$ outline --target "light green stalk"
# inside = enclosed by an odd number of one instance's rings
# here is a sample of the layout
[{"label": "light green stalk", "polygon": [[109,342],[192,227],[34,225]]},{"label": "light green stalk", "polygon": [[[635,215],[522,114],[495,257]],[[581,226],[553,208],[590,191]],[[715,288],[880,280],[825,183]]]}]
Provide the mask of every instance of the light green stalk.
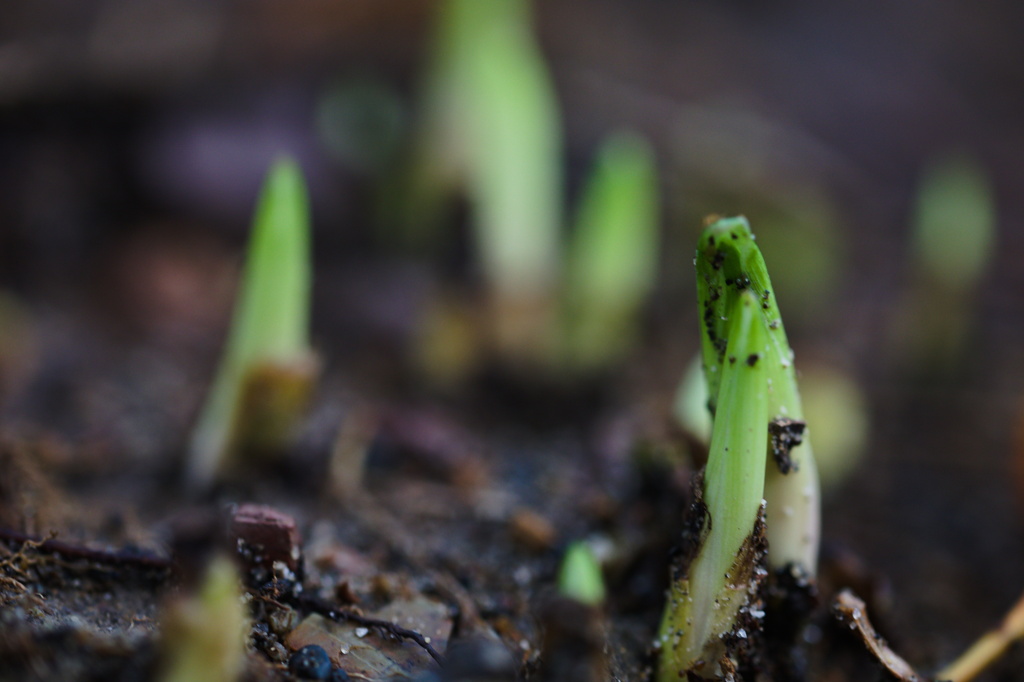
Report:
[{"label": "light green stalk", "polygon": [[[802,421],[803,415],[793,362],[793,353],[789,346],[765,264],[745,217],[719,219],[705,229],[699,241],[696,262],[702,333],[702,353],[712,412],[722,403],[719,388],[724,368],[733,354],[726,349],[727,331],[731,324],[727,316],[736,299],[751,291],[757,298],[759,316],[767,327],[768,345],[765,354],[769,420],[788,419]],[[807,429],[803,435],[803,443],[789,452],[794,469],[785,475],[773,460],[768,460],[764,496],[767,502],[767,535],[769,544],[768,565],[778,569],[794,564],[811,577],[816,574],[820,527],[820,493],[817,473]]]},{"label": "light green stalk", "polygon": [[604,602],[606,592],[600,565],[587,545],[582,542],[574,542],[567,548],[559,574],[558,589],[561,595],[591,606],[598,606]]},{"label": "light green stalk", "polygon": [[308,342],[311,276],[308,198],[300,170],[292,160],[276,161],[267,176],[256,210],[241,287],[221,365],[195,431],[190,448],[189,482],[200,487],[210,484],[239,444],[259,440],[270,449],[284,444],[264,441],[288,438],[311,382],[313,361]]},{"label": "light green stalk", "polygon": [[602,366],[630,347],[637,334],[637,316],[655,281],[657,265],[658,231],[658,206],[657,177],[653,153],[645,141],[634,133],[622,132],[609,137],[602,145],[579,207],[568,259],[565,288],[569,361],[584,368]]},{"label": "light green stalk", "polygon": [[938,282],[951,291],[961,291],[973,287],[984,273],[993,256],[996,234],[996,212],[992,189],[983,167],[972,157],[962,154],[948,154],[931,163],[923,174],[918,192],[913,220],[914,254],[917,266],[931,278],[931,283]]},{"label": "light green stalk", "polygon": [[972,325],[975,293],[980,279],[990,270],[997,240],[997,216],[993,190],[984,168],[972,156],[948,152],[928,165],[921,179],[912,220],[913,236],[911,258],[913,279],[895,329],[897,342],[904,344],[908,362],[932,373],[964,361],[965,348]]},{"label": "light green stalk", "polygon": [[425,119],[414,159],[408,222],[428,226],[434,220],[446,194],[462,189],[469,201],[480,269],[485,283],[491,341],[501,356],[532,362],[548,360],[556,350],[556,296],[561,274],[562,175],[560,118],[553,86],[531,28],[528,0],[446,0],[442,4],[433,61],[426,85]]},{"label": "light green stalk", "polygon": [[529,4],[523,0],[448,0],[443,4],[434,67],[428,86],[428,164],[438,172],[459,177],[468,190],[475,214],[476,232],[484,272],[491,286],[503,295],[528,296],[547,293],[556,283],[559,266],[559,233],[562,184],[559,155],[561,151],[558,108],[544,61],[531,33]]},{"label": "light green stalk", "polygon": [[238,572],[231,560],[224,555],[217,555],[212,559],[197,593],[173,599],[164,610],[161,621],[161,669],[156,678],[162,682],[232,682],[240,677],[245,661],[245,647],[244,642],[248,621],[243,603]]},{"label": "light green stalk", "polygon": [[734,629],[738,610],[747,602],[758,583],[758,519],[762,506],[767,448],[768,402],[767,377],[770,367],[768,330],[760,313],[761,299],[748,289],[731,298],[725,321],[730,325],[723,350],[730,359],[715,370],[719,374],[718,413],[712,432],[708,463],[705,470],[703,500],[707,512],[700,545],[686,575],[674,577],[660,631],[659,682],[677,682],[689,670],[706,677],[718,674],[718,661],[725,652],[721,637]]}]

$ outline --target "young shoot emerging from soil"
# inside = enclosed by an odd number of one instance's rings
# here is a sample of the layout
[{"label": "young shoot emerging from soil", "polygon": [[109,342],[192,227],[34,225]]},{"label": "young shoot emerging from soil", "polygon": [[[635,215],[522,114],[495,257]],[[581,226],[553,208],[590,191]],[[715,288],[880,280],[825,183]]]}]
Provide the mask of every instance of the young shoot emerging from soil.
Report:
[{"label": "young shoot emerging from soil", "polygon": [[702,232],[697,253],[698,295],[702,317],[702,356],[713,422],[709,452],[700,501],[700,532],[689,552],[673,570],[673,580],[659,635],[660,659],[658,682],[677,680],[688,675],[728,679],[763,614],[757,590],[767,573],[763,567],[767,537],[767,565],[773,570],[811,580],[815,572],[819,529],[818,484],[813,460],[806,440],[792,359],[761,254],[744,218],[717,219]]},{"label": "young shoot emerging from soil", "polygon": [[486,283],[496,345],[511,356],[540,357],[551,352],[554,309],[551,293],[558,286],[561,259],[560,228],[562,218],[559,114],[554,89],[530,25],[530,4],[525,0],[447,0],[440,5],[440,19],[431,68],[426,85],[425,118],[412,188],[410,223],[423,224],[438,196],[454,186],[463,187],[472,208],[476,242]]},{"label": "young shoot emerging from soil", "polygon": [[161,666],[157,679],[161,682],[232,682],[240,677],[245,663],[245,636],[249,625],[244,604],[237,570],[231,559],[219,553],[211,562],[195,594],[175,597],[165,606],[162,617]]},{"label": "young shoot emerging from soil", "polygon": [[558,590],[560,595],[597,608],[605,601],[606,591],[600,565],[587,545],[579,541],[573,543],[567,548],[559,574],[558,583]]},{"label": "young shoot emerging from soil", "polygon": [[628,132],[618,132],[603,142],[577,211],[576,223],[569,247],[563,292],[564,333],[562,363],[585,370],[605,367],[621,357],[634,345],[639,332],[640,313],[655,283],[658,251],[658,181],[653,152],[643,138]]},{"label": "young shoot emerging from soil", "polygon": [[708,460],[704,478],[703,502],[705,514],[695,556],[683,574],[674,575],[660,630],[661,657],[658,680],[662,682],[679,679],[690,671],[706,676],[720,675],[719,659],[726,656],[721,637],[734,629],[738,612],[753,596],[764,570],[758,571],[763,544],[762,500],[768,439],[767,363],[763,357],[768,333],[759,316],[760,303],[756,295],[748,291],[735,298],[728,314],[732,322],[725,351],[737,359],[722,366],[718,412],[712,433]]},{"label": "young shoot emerging from soil", "polygon": [[316,363],[308,343],[311,274],[308,199],[301,173],[294,161],[280,160],[270,169],[256,211],[243,278],[223,359],[192,439],[188,467],[189,484],[205,489],[224,471],[235,452],[280,453],[290,443],[296,423],[306,403],[316,372]]},{"label": "young shoot emerging from soil", "polygon": [[736,299],[749,291],[758,299],[759,322],[766,327],[767,343],[761,354],[766,363],[771,458],[766,463],[765,486],[767,537],[769,545],[768,562],[773,569],[797,570],[804,576],[813,577],[816,573],[820,528],[820,497],[818,476],[809,438],[809,431],[805,429],[793,358],[765,264],[746,219],[737,217],[717,219],[705,229],[699,241],[696,261],[704,372],[708,385],[709,407],[714,417],[721,402],[719,391],[726,366],[744,359],[726,348],[734,323],[729,314]]}]

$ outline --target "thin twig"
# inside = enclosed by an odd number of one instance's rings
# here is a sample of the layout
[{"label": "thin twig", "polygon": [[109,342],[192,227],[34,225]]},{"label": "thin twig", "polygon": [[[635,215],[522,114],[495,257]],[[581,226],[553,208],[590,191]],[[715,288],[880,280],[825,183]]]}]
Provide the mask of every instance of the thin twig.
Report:
[{"label": "thin twig", "polygon": [[0,542],[10,545],[32,543],[35,550],[46,553],[59,554],[67,558],[82,559],[99,564],[119,566],[126,566],[165,571],[171,569],[171,561],[167,558],[151,553],[132,550],[101,550],[73,544],[50,538],[46,539],[0,527]]},{"label": "thin twig", "polygon": [[396,637],[411,640],[423,648],[439,665],[444,663],[443,658],[431,645],[421,633],[400,626],[390,621],[368,617],[348,610],[340,609],[325,601],[314,597],[304,595],[288,596],[286,601],[290,601],[296,606],[319,614],[337,622],[349,622],[361,626],[378,628]]},{"label": "thin twig", "polygon": [[1024,596],[1022,596],[1005,617],[998,627],[986,633],[955,661],[938,673],[937,679],[953,682],[967,682],[975,678],[981,671],[1000,657],[1013,642],[1024,637]]}]

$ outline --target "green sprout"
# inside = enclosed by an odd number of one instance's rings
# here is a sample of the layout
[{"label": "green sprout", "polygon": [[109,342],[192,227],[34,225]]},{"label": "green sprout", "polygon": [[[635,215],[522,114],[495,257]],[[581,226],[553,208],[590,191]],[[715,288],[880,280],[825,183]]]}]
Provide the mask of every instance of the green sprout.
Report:
[{"label": "green sprout", "polygon": [[426,85],[426,118],[416,155],[409,222],[430,223],[442,196],[452,188],[464,188],[471,204],[477,247],[486,279],[499,347],[535,354],[551,341],[544,338],[552,327],[550,298],[558,283],[560,264],[559,228],[562,218],[561,137],[557,104],[545,63],[531,32],[529,4],[524,0],[448,0],[443,4],[431,70]]},{"label": "green sprout", "polygon": [[897,342],[904,344],[908,360],[930,371],[949,366],[962,358],[972,319],[972,300],[978,284],[989,268],[995,249],[997,234],[997,216],[993,190],[984,168],[975,158],[961,153],[947,153],[930,163],[922,173],[912,218],[913,240],[911,245],[912,279],[896,329]]},{"label": "green sprout", "polygon": [[226,468],[233,455],[239,452],[278,453],[288,445],[311,389],[317,366],[308,341],[311,278],[308,198],[299,167],[291,160],[278,160],[269,172],[257,206],[241,288],[222,362],[192,438],[188,474],[191,484],[206,488]]},{"label": "green sprout", "polygon": [[703,483],[703,503],[706,509],[701,536],[692,563],[674,576],[660,630],[659,644],[661,651],[658,682],[676,681],[690,672],[706,676],[719,674],[719,660],[726,654],[722,637],[734,629],[737,615],[756,591],[763,573],[757,570],[763,547],[761,516],[768,442],[769,388],[770,359],[768,329],[761,314],[762,299],[748,288],[728,298],[728,334],[722,349],[728,359],[717,367],[717,411]]},{"label": "green sprout", "polygon": [[607,646],[607,631],[603,608],[606,591],[600,566],[591,549],[585,542],[577,541],[568,545],[558,576],[558,597],[545,601],[539,615],[543,634],[540,653],[540,679],[553,680],[608,680],[609,664]]},{"label": "green sprout", "polygon": [[814,460],[806,436],[793,362],[765,265],[745,218],[715,219],[701,234],[695,260],[701,316],[702,358],[712,422],[708,461],[704,473],[699,507],[704,511],[700,533],[686,558],[675,568],[659,637],[661,652],[659,682],[674,680],[691,673],[704,678],[726,675],[731,657],[725,636],[746,630],[740,615],[745,612],[751,628],[757,626],[754,606],[761,580],[769,573],[761,567],[762,560],[776,572],[784,570],[809,579],[815,576],[820,523],[819,488]]},{"label": "green sprout", "polygon": [[248,623],[243,603],[238,572],[233,562],[226,555],[220,554],[213,558],[196,593],[173,599],[164,610],[161,621],[161,671],[157,678],[163,682],[232,682],[240,677],[245,661],[245,635]]},{"label": "green sprout", "polygon": [[567,360],[583,368],[603,366],[630,347],[638,333],[636,315],[655,283],[658,240],[658,204],[657,177],[653,153],[646,141],[633,133],[621,132],[609,137],[602,145],[578,209],[574,233],[568,256],[564,294],[567,318]]},{"label": "green sprout", "polygon": [[596,607],[604,602],[606,592],[600,565],[590,549],[584,542],[574,542],[567,548],[558,578],[558,590],[561,595],[587,605]]},{"label": "green sprout", "polygon": [[769,389],[768,407],[773,457],[767,464],[764,497],[767,502],[768,563],[775,569],[794,567],[807,576],[815,576],[820,535],[820,492],[816,466],[809,440],[809,431],[804,428],[802,407],[793,364],[794,353],[789,346],[766,266],[745,217],[719,219],[705,229],[699,240],[696,262],[700,311],[703,317],[701,328],[703,361],[711,411],[714,416],[720,403],[719,388],[725,368],[733,357],[725,348],[732,323],[728,317],[736,299],[748,291],[757,296],[761,323],[767,328],[768,344],[763,354],[766,361],[766,379]]},{"label": "green sprout", "polygon": [[[531,30],[529,0],[445,0],[440,4],[439,20],[424,88],[423,113],[402,185],[403,205],[399,210],[406,238],[422,250],[443,217],[451,195],[461,192],[468,201],[482,288],[484,334],[472,340],[509,364],[574,372],[599,370],[621,357],[637,335],[637,312],[653,285],[657,252],[657,181],[652,152],[644,141],[631,133],[615,133],[602,147],[583,196],[567,258],[563,257],[562,227],[563,219],[562,135],[557,100],[544,59]],[[434,308],[439,320],[428,320],[424,336],[428,363],[447,338],[460,333],[453,305]],[[453,376],[467,372],[472,362],[449,363],[450,354],[437,354],[438,369]]]},{"label": "green sprout", "polygon": [[993,193],[985,171],[975,159],[963,154],[948,154],[931,163],[926,169],[920,182],[913,221],[914,249],[919,268],[935,281],[941,282],[945,289],[962,290],[974,286],[986,270],[994,251],[996,216]]}]

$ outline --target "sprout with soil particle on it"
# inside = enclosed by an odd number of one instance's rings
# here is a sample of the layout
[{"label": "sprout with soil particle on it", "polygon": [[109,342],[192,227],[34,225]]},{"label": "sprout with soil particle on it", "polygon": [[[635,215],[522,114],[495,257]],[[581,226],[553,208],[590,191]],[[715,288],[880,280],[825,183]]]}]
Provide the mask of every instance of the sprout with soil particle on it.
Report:
[{"label": "sprout with soil particle on it", "polygon": [[708,384],[709,406],[715,420],[720,402],[719,389],[725,368],[736,357],[725,348],[732,323],[728,314],[738,297],[749,291],[758,298],[759,321],[765,326],[767,344],[763,354],[765,360],[772,457],[767,463],[764,498],[767,502],[767,536],[770,548],[767,561],[773,569],[795,569],[810,578],[816,574],[820,527],[820,494],[816,465],[803,418],[803,410],[797,384],[793,352],[790,348],[765,264],[746,218],[719,218],[705,229],[699,241],[696,262],[704,371]]},{"label": "sprout with soil particle on it", "polygon": [[704,676],[720,675],[720,659],[727,655],[721,638],[735,628],[738,611],[754,597],[763,572],[759,565],[764,551],[762,502],[768,441],[768,396],[766,347],[768,330],[760,315],[760,299],[749,290],[731,299],[727,342],[723,349],[732,358],[721,366],[717,411],[703,483],[702,501],[704,516],[695,555],[689,566],[676,566],[659,634],[660,657],[659,682],[677,680],[689,671]]},{"label": "sprout with soil particle on it", "polygon": [[207,487],[226,470],[236,454],[278,454],[290,444],[299,418],[305,408],[317,371],[317,363],[308,343],[311,276],[308,198],[301,172],[293,160],[278,160],[269,172],[257,206],[244,272],[225,351],[215,380],[192,438],[188,468],[189,484],[200,488]]},{"label": "sprout with soil particle on it", "polygon": [[745,218],[716,219],[700,236],[696,260],[704,371],[713,420],[709,453],[698,504],[700,531],[682,561],[673,567],[673,577],[659,635],[660,658],[659,681],[668,682],[688,673],[710,678],[726,676],[735,659],[728,643],[742,642],[759,627],[758,619],[763,613],[757,590],[768,573],[761,564],[812,583],[816,570],[820,519],[816,470],[804,428],[791,351],[788,345],[765,265]]}]

